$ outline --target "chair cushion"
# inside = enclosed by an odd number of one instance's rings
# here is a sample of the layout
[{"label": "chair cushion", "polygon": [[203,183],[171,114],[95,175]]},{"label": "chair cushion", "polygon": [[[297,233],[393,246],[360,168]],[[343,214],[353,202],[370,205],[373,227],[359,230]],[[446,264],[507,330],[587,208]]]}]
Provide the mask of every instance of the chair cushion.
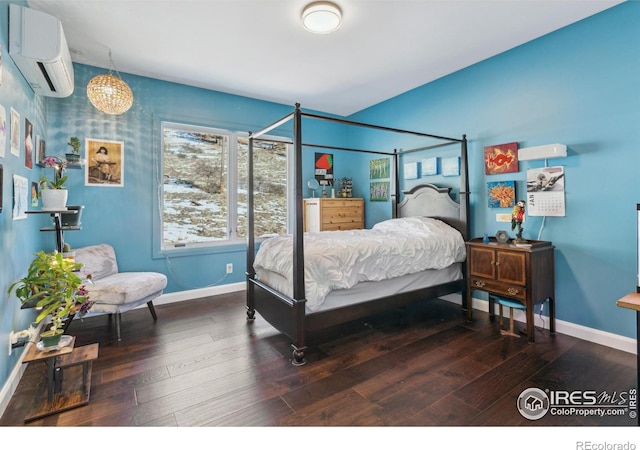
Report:
[{"label": "chair cushion", "polygon": [[114,248],[108,244],[101,244],[75,249],[75,261],[83,264],[78,274],[82,279],[90,273],[94,281],[119,273]]},{"label": "chair cushion", "polygon": [[525,310],[526,306],[523,304],[517,301],[501,297],[494,297],[497,302],[497,303],[506,307],[508,307],[521,310]]},{"label": "chair cushion", "polygon": [[[167,284],[167,278],[164,274],[153,272],[124,272],[115,274],[105,278],[94,280],[93,285],[87,284],[87,288],[90,300],[96,302],[91,310],[100,311],[100,304],[118,305],[137,304],[141,300],[146,298],[155,293],[161,293]],[[119,308],[122,312],[126,309]]]}]

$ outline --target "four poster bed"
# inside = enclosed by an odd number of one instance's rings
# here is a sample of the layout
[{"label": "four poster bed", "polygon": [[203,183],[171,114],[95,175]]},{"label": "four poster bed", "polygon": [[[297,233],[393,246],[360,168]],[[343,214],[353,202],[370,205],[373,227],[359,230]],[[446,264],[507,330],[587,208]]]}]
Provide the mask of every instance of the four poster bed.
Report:
[{"label": "four poster bed", "polygon": [[[275,328],[292,339],[293,365],[305,364],[305,338],[307,333],[404,306],[419,301],[464,291],[465,240],[469,238],[469,210],[466,136],[456,139],[338,119],[303,112],[297,104],[293,112],[249,137],[248,194],[247,305],[247,321],[253,322],[256,311]],[[370,230],[326,231],[315,233],[303,233],[302,146],[386,155],[392,158],[391,219],[376,224]],[[293,125],[294,164],[296,223],[291,235],[273,237],[263,240],[257,252],[254,231],[253,139],[265,140],[265,134],[289,122]],[[363,127],[385,132],[412,135],[429,141],[430,145],[403,151],[367,150],[312,144],[302,141],[302,118],[328,121],[349,126]],[[406,153],[429,150],[451,145],[460,145],[460,183],[459,202],[454,201],[450,194],[451,188],[442,188],[424,183],[404,192],[404,198],[400,200],[398,175],[399,157]],[[471,309],[462,295],[462,307],[471,319]]]}]

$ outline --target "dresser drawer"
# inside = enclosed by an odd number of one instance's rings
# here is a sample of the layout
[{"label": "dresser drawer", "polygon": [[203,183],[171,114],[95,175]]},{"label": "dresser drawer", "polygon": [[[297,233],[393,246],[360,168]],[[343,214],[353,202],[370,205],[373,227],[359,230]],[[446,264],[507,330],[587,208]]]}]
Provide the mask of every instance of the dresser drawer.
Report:
[{"label": "dresser drawer", "polygon": [[323,224],[323,231],[340,231],[362,229],[364,226],[362,222],[354,222],[350,223],[335,223]]},{"label": "dresser drawer", "polygon": [[497,281],[478,277],[471,277],[470,286],[475,289],[480,289],[501,296],[506,296],[516,298],[520,300],[526,300],[526,287],[518,285],[510,285],[498,282]]}]

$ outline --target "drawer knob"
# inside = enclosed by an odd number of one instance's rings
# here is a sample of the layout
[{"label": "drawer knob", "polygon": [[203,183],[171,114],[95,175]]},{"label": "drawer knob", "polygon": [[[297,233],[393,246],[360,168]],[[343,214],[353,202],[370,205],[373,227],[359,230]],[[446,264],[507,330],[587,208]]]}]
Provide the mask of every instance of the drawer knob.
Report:
[{"label": "drawer knob", "polygon": [[475,284],[476,286],[481,288],[485,286],[485,282],[483,281],[479,281],[479,280],[475,282]]},{"label": "drawer knob", "polygon": [[519,290],[515,288],[508,288],[507,290],[509,294],[514,295],[518,294],[519,292]]}]

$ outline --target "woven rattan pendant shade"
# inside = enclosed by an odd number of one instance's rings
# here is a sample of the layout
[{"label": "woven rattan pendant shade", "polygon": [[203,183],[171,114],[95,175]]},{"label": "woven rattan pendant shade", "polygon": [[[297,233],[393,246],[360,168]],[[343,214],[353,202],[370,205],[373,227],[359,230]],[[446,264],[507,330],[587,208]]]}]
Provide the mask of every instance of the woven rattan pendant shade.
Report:
[{"label": "woven rattan pendant shade", "polygon": [[[110,71],[108,74],[99,75],[90,80],[87,86],[87,96],[94,107],[105,114],[117,115],[122,114],[131,108],[133,101],[133,94],[130,88],[119,76],[116,71],[117,76]],[[114,66],[110,51],[109,57],[112,68]]]}]

